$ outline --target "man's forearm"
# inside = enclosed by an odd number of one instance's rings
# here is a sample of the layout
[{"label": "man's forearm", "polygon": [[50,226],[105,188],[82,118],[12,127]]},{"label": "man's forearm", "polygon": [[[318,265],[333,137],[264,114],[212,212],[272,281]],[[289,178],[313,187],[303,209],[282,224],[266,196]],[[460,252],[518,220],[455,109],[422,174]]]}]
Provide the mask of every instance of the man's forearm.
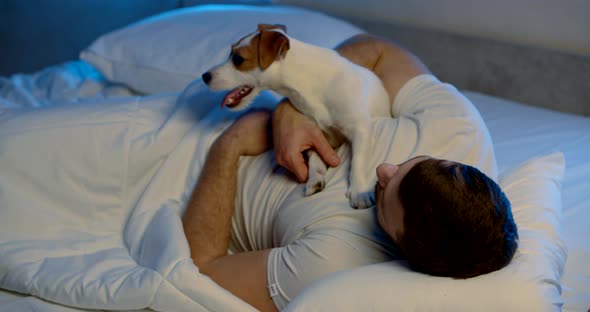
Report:
[{"label": "man's forearm", "polygon": [[232,219],[237,189],[238,164],[240,156],[251,156],[258,155],[268,150],[271,146],[268,134],[270,111],[261,110],[248,113],[238,119],[218,138],[209,151],[204,167],[183,218],[183,227],[188,241],[192,259],[202,273],[208,276],[219,285],[261,311],[277,311],[267,288],[267,268],[269,249],[239,253],[231,255],[227,254]]},{"label": "man's forearm", "polygon": [[198,266],[226,255],[230,236],[231,221],[234,209],[234,202],[237,185],[237,174],[239,154],[230,144],[224,144],[218,140],[211,148],[199,180],[188,205],[183,220],[183,227],[189,243],[192,258]]}]

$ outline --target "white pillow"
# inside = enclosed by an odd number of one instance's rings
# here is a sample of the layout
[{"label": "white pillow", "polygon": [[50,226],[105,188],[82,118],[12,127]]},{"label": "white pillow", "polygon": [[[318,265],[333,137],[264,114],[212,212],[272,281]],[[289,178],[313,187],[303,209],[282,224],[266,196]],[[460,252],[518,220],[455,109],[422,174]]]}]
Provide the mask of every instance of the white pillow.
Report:
[{"label": "white pillow", "polygon": [[505,172],[500,178],[500,185],[511,202],[514,216],[519,232],[519,247],[511,263],[501,270],[466,280],[431,276],[411,271],[399,263],[393,262],[377,264],[330,275],[309,286],[289,304],[286,311],[405,311],[549,311],[560,310],[562,305],[560,279],[566,259],[567,253],[560,228],[561,204],[560,184],[564,173],[565,162],[563,153],[555,153],[529,160]]},{"label": "white pillow", "polygon": [[332,48],[344,40],[363,31],[358,28],[338,19],[316,12],[300,8],[277,6],[217,5],[203,5],[163,13],[102,36],[81,53],[80,58],[90,63],[103,73],[111,81],[125,84],[137,91],[145,93],[174,92],[182,91],[187,84],[200,76],[208,69],[226,59],[230,53],[230,45],[245,35],[256,30],[258,23],[279,24],[286,24],[288,33],[295,38],[317,45]]}]

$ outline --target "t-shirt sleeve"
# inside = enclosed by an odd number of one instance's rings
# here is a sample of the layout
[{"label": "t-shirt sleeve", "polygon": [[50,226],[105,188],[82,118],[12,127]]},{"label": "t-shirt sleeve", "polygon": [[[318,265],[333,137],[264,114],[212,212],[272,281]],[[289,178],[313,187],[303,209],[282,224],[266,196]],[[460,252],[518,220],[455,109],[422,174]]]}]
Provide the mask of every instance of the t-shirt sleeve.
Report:
[{"label": "t-shirt sleeve", "polygon": [[309,285],[314,281],[331,273],[361,266],[392,260],[377,243],[371,241],[364,237],[349,231],[338,229],[326,229],[312,232],[301,237],[290,244],[283,247],[273,249],[269,255],[268,274],[268,282],[270,295],[279,311],[284,309],[287,305],[304,287]]},{"label": "t-shirt sleeve", "polygon": [[393,111],[399,123],[396,133],[396,140],[404,141],[404,137],[411,138],[412,156],[424,155],[456,161],[476,167],[481,170],[493,179],[497,181],[497,166],[491,137],[488,129],[478,111],[468,99],[452,85],[440,82],[437,78],[431,75],[425,74],[413,78],[402,87],[394,100]]}]

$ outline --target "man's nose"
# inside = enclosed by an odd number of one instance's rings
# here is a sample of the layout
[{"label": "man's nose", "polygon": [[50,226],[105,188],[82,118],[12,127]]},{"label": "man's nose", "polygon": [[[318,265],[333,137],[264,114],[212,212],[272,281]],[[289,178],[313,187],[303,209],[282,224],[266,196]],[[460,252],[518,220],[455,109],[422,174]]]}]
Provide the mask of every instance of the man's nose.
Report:
[{"label": "man's nose", "polygon": [[202,76],[203,81],[207,84],[209,84],[209,82],[210,82],[212,78],[212,74],[209,72],[205,72]]},{"label": "man's nose", "polygon": [[379,183],[381,187],[385,188],[387,184],[391,179],[395,173],[399,168],[399,166],[393,164],[387,163],[381,163],[376,169],[376,173],[378,180]]}]

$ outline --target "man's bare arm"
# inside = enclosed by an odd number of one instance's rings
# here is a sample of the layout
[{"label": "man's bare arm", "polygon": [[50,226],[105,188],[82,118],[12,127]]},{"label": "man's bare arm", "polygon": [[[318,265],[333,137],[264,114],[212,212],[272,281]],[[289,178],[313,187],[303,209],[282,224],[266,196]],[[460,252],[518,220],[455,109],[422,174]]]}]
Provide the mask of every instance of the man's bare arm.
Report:
[{"label": "man's bare arm", "polygon": [[240,156],[260,154],[270,148],[270,140],[267,136],[267,127],[270,116],[270,112],[255,112],[247,115],[239,120],[231,127],[213,144],[198,182],[183,218],[183,226],[189,245],[192,259],[202,272],[223,287],[261,311],[277,311],[267,289],[267,265],[269,250],[257,251],[232,255],[227,255],[237,184],[238,163]]},{"label": "man's bare arm", "polygon": [[389,95],[393,106],[393,101],[397,94],[404,84],[414,77],[422,74],[431,73],[428,69],[413,53],[390,41],[368,34],[361,34],[350,38],[339,45],[336,49],[342,56],[355,63],[371,70],[382,80],[383,84]]}]

